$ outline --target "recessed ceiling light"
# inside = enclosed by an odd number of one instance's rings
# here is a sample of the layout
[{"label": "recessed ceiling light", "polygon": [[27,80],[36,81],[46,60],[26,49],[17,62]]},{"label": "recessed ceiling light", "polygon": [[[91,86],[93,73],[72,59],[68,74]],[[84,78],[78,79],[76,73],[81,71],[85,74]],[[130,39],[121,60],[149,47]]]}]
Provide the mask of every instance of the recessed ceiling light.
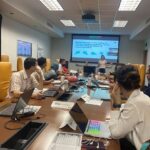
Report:
[{"label": "recessed ceiling light", "polygon": [[142,0],[121,0],[120,6],[119,7],[119,11],[135,11],[141,1]]},{"label": "recessed ceiling light", "polygon": [[129,21],[120,20],[116,20],[113,25],[113,27],[125,27],[128,22]]},{"label": "recessed ceiling light", "polygon": [[59,20],[66,26],[75,26],[74,22],[71,20]]},{"label": "recessed ceiling light", "polygon": [[64,10],[57,0],[39,0],[51,11],[63,11]]}]

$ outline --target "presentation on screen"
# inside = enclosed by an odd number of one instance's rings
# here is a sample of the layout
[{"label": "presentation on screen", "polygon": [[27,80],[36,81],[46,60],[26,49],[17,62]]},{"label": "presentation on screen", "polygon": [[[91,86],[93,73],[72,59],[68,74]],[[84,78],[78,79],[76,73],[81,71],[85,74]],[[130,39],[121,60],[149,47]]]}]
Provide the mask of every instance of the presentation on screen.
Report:
[{"label": "presentation on screen", "polygon": [[102,36],[96,35],[98,36],[90,35],[73,35],[72,38],[72,49],[71,60],[73,61],[86,62],[84,61],[93,62],[98,62],[99,58],[100,60],[101,55],[104,55],[108,63],[109,62],[117,62],[118,58],[119,46],[119,36]]}]

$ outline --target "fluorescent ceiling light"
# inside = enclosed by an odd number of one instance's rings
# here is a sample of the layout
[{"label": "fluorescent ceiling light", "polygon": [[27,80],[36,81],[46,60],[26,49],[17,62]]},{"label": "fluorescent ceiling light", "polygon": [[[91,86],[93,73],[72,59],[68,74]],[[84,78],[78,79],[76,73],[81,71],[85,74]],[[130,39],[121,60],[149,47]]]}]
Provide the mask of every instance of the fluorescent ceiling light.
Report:
[{"label": "fluorescent ceiling light", "polygon": [[135,11],[141,1],[142,0],[121,0],[120,7],[119,6],[119,11]]},{"label": "fluorescent ceiling light", "polygon": [[113,27],[125,27],[128,22],[129,21],[117,20],[116,20],[113,25]]},{"label": "fluorescent ceiling light", "polygon": [[64,10],[60,4],[59,4],[57,0],[39,0],[51,11],[63,11]]},{"label": "fluorescent ceiling light", "polygon": [[71,20],[59,20],[66,26],[75,26],[74,22]]}]

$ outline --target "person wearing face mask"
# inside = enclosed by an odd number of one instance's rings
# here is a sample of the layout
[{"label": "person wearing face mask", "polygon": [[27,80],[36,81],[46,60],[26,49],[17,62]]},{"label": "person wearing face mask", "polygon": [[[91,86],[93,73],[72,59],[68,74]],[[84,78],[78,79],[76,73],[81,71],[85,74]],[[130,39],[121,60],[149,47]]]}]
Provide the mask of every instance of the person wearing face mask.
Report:
[{"label": "person wearing face mask", "polygon": [[[140,77],[138,72],[133,66],[129,65],[125,65],[117,69],[116,74],[115,72],[116,78],[116,80],[115,85],[111,93],[112,99],[114,100],[119,98],[121,99],[122,97],[127,99],[127,101],[124,105],[120,110],[119,115],[119,117],[115,118],[111,118],[109,122],[109,128],[111,133],[111,137],[115,139],[127,138],[136,148],[138,150],[140,150],[141,147],[144,142],[150,139],[150,128],[149,130],[150,122],[150,116],[149,118],[150,112],[150,98],[141,91],[140,90]],[[127,150],[129,150],[129,148],[123,148]],[[126,146],[128,146],[127,143]]]}]

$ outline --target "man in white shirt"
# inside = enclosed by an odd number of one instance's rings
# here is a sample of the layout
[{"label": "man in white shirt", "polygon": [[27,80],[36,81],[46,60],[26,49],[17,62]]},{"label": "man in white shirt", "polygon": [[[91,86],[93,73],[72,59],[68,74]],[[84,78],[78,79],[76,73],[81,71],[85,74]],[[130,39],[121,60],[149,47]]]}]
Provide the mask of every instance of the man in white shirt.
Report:
[{"label": "man in white shirt", "polygon": [[[26,89],[39,88],[39,82],[37,82],[37,80],[31,76],[32,73],[36,71],[36,59],[32,58],[26,58],[24,62],[24,70],[22,70],[18,72],[13,73],[11,79],[10,85],[7,97],[15,101],[15,100],[17,100],[12,98],[16,98],[20,96],[24,91]],[[32,95],[33,98],[40,99],[43,97],[42,93],[39,91],[35,92]]]},{"label": "man in white shirt", "polygon": [[124,107],[121,108],[119,117],[117,119],[111,118],[109,124],[109,126],[112,138],[119,139],[125,137],[135,146],[137,150],[140,150],[142,144],[146,141],[150,139],[150,98],[140,91],[140,77],[138,71],[132,66],[124,66],[120,68],[119,68],[116,73],[116,84],[113,89],[112,94],[113,99],[116,99],[116,94],[117,96],[119,91],[120,92],[122,97],[126,97],[128,99],[126,103],[125,102]]},{"label": "man in white shirt", "polygon": [[41,57],[37,59],[38,66],[37,67],[36,72],[35,72],[31,75],[36,78],[40,84],[40,88],[42,89],[43,87],[43,83],[45,85],[50,84],[53,80],[54,79],[49,80],[45,80],[44,74],[44,70],[46,65],[46,58],[45,57]]}]

